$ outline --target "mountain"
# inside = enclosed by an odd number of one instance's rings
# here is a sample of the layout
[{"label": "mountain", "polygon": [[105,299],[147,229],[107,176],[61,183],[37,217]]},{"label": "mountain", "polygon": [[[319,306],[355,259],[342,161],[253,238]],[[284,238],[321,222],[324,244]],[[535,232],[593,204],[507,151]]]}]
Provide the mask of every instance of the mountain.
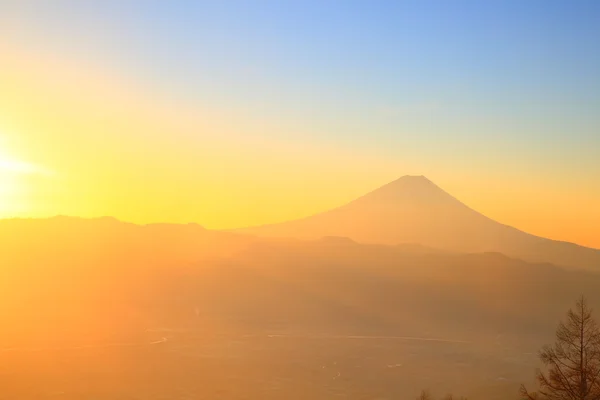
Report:
[{"label": "mountain", "polygon": [[[441,251],[411,241],[403,245],[365,244],[344,235],[323,235],[314,241],[289,238],[264,239],[246,235],[208,230],[194,224],[164,224],[136,225],[112,219],[57,218],[0,220],[0,354],[0,372],[11,379],[0,379],[0,392],[11,398],[45,400],[60,397],[69,400],[85,398],[173,398],[173,393],[195,398],[323,400],[342,393],[345,398],[408,398],[424,387],[435,387],[439,394],[458,390],[472,398],[506,399],[516,394],[520,383],[528,381],[538,364],[535,351],[551,340],[557,323],[579,295],[586,294],[593,309],[600,310],[600,274],[584,270],[569,270],[548,264],[530,263],[493,252],[475,254]],[[424,186],[415,193],[429,209],[472,212],[424,180],[415,180]],[[377,195],[359,201],[375,208],[383,200]],[[411,204],[410,199],[400,196],[396,203]]]},{"label": "mountain", "polygon": [[600,250],[588,248],[571,243],[552,240],[532,235],[495,221],[473,210],[440,188],[424,176],[404,176],[341,207],[299,220],[242,229],[237,232],[270,237],[288,237],[312,239],[327,236],[347,237],[362,243],[375,243],[395,245],[405,243],[413,243],[454,252],[498,252],[528,261],[553,263],[558,265],[600,270]]},{"label": "mountain", "polygon": [[94,218],[90,219],[62,216],[42,219],[8,219],[0,220],[0,264],[32,265],[41,261],[52,264],[58,258],[62,266],[85,264],[90,271],[96,266],[102,266],[101,270],[106,270],[107,266],[119,267],[123,263],[142,266],[179,265],[198,261],[204,259],[231,255],[257,239],[246,235],[208,230],[197,224],[172,224],[160,223],[144,225],[123,222],[111,217]]},{"label": "mountain", "polygon": [[[0,221],[0,226],[18,232],[28,254],[19,254],[7,263],[5,247],[0,252],[0,322],[0,373],[11,379],[0,379],[0,390],[4,398],[46,400],[60,398],[65,400],[135,398],[160,399],[190,398],[322,400],[340,397],[351,399],[407,399],[424,387],[433,387],[439,394],[459,390],[470,398],[498,400],[512,398],[522,382],[528,383],[539,364],[534,351],[552,340],[557,323],[579,295],[586,294],[593,309],[600,310],[600,274],[525,262],[494,253],[476,254],[451,254],[410,246],[365,245],[335,236],[317,240],[263,240],[242,244],[235,235],[210,232],[197,226],[175,225],[138,226],[108,219],[96,220]],[[190,263],[180,261],[200,257],[216,243],[234,242],[238,252]],[[189,235],[194,252],[181,253],[176,246]]]}]

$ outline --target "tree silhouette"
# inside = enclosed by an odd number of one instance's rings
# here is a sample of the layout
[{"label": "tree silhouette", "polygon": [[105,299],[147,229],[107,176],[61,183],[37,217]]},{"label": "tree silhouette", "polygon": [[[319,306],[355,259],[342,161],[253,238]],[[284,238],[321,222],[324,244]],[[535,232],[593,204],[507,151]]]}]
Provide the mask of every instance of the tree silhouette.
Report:
[{"label": "tree silhouette", "polygon": [[447,394],[441,399],[444,400],[466,400],[466,398],[464,397],[457,397],[452,394]]},{"label": "tree silhouette", "polygon": [[427,390],[422,390],[420,394],[416,399],[417,400],[432,400],[432,396],[430,394]]},{"label": "tree silhouette", "polygon": [[584,296],[577,301],[575,309],[568,310],[566,321],[560,323],[556,333],[556,341],[553,346],[545,345],[538,355],[545,367],[545,371],[538,370],[536,376],[540,389],[536,392],[529,392],[523,384],[519,392],[524,400],[600,400],[600,331]]}]

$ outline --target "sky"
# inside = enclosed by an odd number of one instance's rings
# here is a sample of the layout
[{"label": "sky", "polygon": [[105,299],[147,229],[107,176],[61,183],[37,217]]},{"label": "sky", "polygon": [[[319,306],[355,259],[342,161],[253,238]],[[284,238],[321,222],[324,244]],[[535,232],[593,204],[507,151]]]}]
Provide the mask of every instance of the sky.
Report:
[{"label": "sky", "polygon": [[424,175],[467,205],[498,221],[538,235],[600,248],[600,27],[599,1],[334,1],[57,1],[0,0],[0,218],[63,215],[90,217],[110,215],[131,222],[196,222],[209,228],[224,229],[290,220],[333,208],[403,175]]}]

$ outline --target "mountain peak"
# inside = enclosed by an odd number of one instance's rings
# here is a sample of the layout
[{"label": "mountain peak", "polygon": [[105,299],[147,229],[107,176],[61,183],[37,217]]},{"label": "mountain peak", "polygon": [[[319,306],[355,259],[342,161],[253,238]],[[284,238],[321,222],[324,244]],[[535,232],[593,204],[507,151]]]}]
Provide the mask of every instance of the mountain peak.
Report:
[{"label": "mountain peak", "polygon": [[430,181],[428,178],[423,175],[405,175],[397,179],[397,181],[402,180],[409,180],[420,181],[418,180],[425,181]]},{"label": "mountain peak", "polygon": [[401,184],[406,186],[411,185],[434,186],[438,187],[430,180],[426,176],[422,175],[405,175],[389,183],[388,185],[396,185]]},{"label": "mountain peak", "polygon": [[397,245],[403,243],[417,243],[424,246],[454,252],[497,252],[532,262],[547,262],[561,265],[599,268],[600,264],[600,251],[557,242],[527,234],[515,228],[499,223],[472,209],[422,175],[405,175],[339,207],[302,219],[283,223],[245,229],[241,231],[261,236],[313,239],[321,237],[345,237],[360,243],[371,243]]},{"label": "mountain peak", "polygon": [[361,203],[368,202],[376,202],[376,205],[382,203],[392,203],[409,201],[414,202],[422,202],[426,204],[433,202],[439,202],[456,201],[451,196],[423,175],[406,175],[388,183],[356,200]]}]

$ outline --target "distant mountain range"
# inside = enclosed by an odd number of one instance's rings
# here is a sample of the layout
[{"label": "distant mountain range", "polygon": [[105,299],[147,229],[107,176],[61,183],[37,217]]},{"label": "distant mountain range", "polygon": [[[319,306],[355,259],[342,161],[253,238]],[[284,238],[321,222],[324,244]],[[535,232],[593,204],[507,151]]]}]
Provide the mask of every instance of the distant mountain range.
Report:
[{"label": "distant mountain range", "polygon": [[[338,385],[339,393],[361,393],[360,398],[405,398],[434,383],[437,391],[455,390],[458,381],[462,392],[473,398],[505,399],[515,395],[521,382],[527,382],[538,363],[534,352],[552,339],[557,323],[579,295],[584,294],[597,311],[600,304],[600,251],[533,236],[498,223],[472,210],[423,177],[404,177],[337,209],[298,221],[232,232],[209,230],[195,224],[163,224],[137,225],[110,218],[85,219],[68,217],[0,220],[0,337],[1,369],[12,378],[0,381],[0,391],[12,398],[50,399],[62,392],[65,399],[88,397],[116,398],[122,395],[171,398],[173,387],[181,387],[197,398],[332,399],[332,384]],[[588,269],[571,270],[547,263]],[[29,389],[39,387],[44,390],[30,394]],[[232,386],[232,392],[215,391]]]},{"label": "distant mountain range", "polygon": [[495,252],[532,262],[545,262],[565,266],[600,270],[600,250],[588,248],[571,243],[552,240],[532,235],[495,221],[473,210],[440,188],[424,176],[404,176],[341,207],[302,219],[276,224],[241,229],[236,232],[269,237],[283,237],[313,239],[329,236],[347,237],[362,243],[373,243],[394,245],[412,243],[454,252],[472,253]]},{"label": "distant mountain range", "polygon": [[570,271],[553,265],[527,262],[496,253],[465,254],[443,251],[416,244],[363,244],[344,237],[328,236],[315,240],[275,239],[208,230],[194,224],[153,224],[142,226],[107,218],[90,219],[56,217],[47,219],[0,220],[0,291],[3,297],[0,307],[0,319],[5,326],[0,332],[0,343],[39,340],[81,340],[89,336],[102,340],[111,335],[125,335],[152,327],[182,327],[218,321],[221,329],[235,332],[284,331],[338,334],[344,332],[379,335],[399,334],[413,336],[430,333],[457,339],[469,337],[493,337],[498,331],[537,338],[545,334],[551,334],[557,320],[579,294],[587,294],[594,305],[600,305],[599,274],[591,271]]},{"label": "distant mountain range", "polygon": [[[257,241],[279,239],[324,239],[330,241],[354,241],[358,243],[400,246],[424,252],[439,251],[457,253],[497,253],[530,262],[600,271],[600,250],[532,235],[495,221],[471,209],[423,176],[404,176],[338,208],[301,219],[282,223],[240,229],[229,232],[208,230],[196,224],[151,224],[143,226],[122,222],[110,217],[87,219],[61,216],[47,219],[14,219],[0,220],[0,240],[5,254],[29,254],[33,248],[37,252],[69,252],[75,259],[77,254],[89,256],[91,251],[101,260],[119,249],[137,259],[153,262],[193,262],[200,257],[219,257],[234,253]],[[93,250],[86,250],[93,245]]]},{"label": "distant mountain range", "polygon": [[[107,393],[113,399],[124,393],[163,393],[172,389],[174,380],[199,398],[224,398],[204,382],[227,376],[219,385],[235,387],[239,393],[225,398],[296,399],[330,399],[332,382],[340,385],[340,393],[364,393],[363,398],[406,398],[433,383],[438,390],[453,390],[460,381],[461,391],[474,398],[504,399],[513,396],[538,365],[534,351],[552,340],[555,327],[577,296],[586,295],[594,309],[600,309],[600,274],[591,270],[571,270],[544,263],[531,263],[499,254],[494,245],[514,245],[502,249],[538,249],[534,256],[547,260],[582,260],[588,254],[597,257],[597,251],[535,237],[494,222],[467,208],[424,178],[404,178],[341,208],[312,218],[323,225],[307,225],[306,220],[275,226],[287,228],[281,235],[320,237],[315,240],[272,238],[209,230],[195,224],[153,224],[141,226],[110,218],[88,219],[66,217],[0,220],[0,349],[3,371],[10,371],[14,378],[0,382],[2,392],[21,399],[50,399],[66,387],[75,389],[63,398],[81,398],[80,393]],[[31,382],[45,389],[45,393],[28,395]],[[276,375],[281,387],[265,385]],[[580,266],[597,267],[592,257]],[[513,240],[495,242],[496,236]]]}]

